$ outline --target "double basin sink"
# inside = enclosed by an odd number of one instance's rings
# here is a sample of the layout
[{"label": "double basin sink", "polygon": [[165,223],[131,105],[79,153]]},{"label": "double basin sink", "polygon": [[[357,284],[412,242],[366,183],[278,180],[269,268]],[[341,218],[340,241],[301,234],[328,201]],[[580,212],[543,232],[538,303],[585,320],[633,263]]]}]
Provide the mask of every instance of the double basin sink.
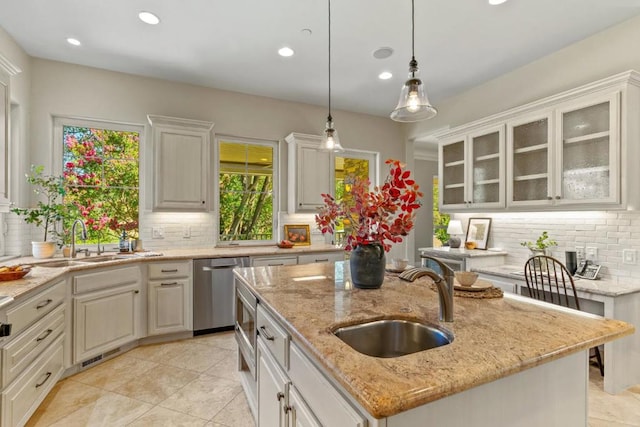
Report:
[{"label": "double basin sink", "polygon": [[57,268],[66,267],[84,265],[89,264],[93,264],[110,261],[122,259],[128,259],[132,258],[132,255],[120,255],[112,254],[110,255],[106,255],[91,257],[86,257],[69,259],[50,261],[46,261],[32,264],[34,265],[32,266],[39,267]]},{"label": "double basin sink", "polygon": [[453,334],[447,330],[431,324],[395,319],[378,320],[339,328],[333,332],[337,337],[357,351],[366,355],[383,358],[392,358],[440,347],[451,343],[454,338]]}]

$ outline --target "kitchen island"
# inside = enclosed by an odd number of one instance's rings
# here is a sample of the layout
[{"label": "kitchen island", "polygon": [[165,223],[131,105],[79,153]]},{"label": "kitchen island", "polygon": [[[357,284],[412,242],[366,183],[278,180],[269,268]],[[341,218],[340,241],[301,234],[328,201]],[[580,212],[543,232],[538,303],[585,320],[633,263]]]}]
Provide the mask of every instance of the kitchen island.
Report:
[{"label": "kitchen island", "polygon": [[[356,412],[360,413],[367,422],[355,424],[373,426],[438,425],[511,426],[586,426],[587,417],[588,348],[634,333],[634,327],[626,323],[561,308],[514,295],[493,299],[454,298],[454,323],[438,322],[438,298],[429,278],[424,277],[410,283],[389,274],[380,290],[352,289],[347,264],[340,262],[304,266],[258,267],[236,270],[236,279],[257,297],[259,307],[267,311],[291,339],[290,364],[300,351]],[[339,327],[367,322],[376,319],[401,319],[431,323],[453,333],[453,343],[444,346],[395,358],[377,358],[361,354],[334,336],[333,331]],[[335,411],[326,405],[321,408],[312,408],[320,425],[332,425],[323,418]],[[296,375],[292,365],[289,369],[293,389],[304,388],[295,383],[306,378]],[[317,398],[313,389],[307,388],[307,396],[302,396],[311,407]],[[258,384],[262,374],[258,368]]]}]

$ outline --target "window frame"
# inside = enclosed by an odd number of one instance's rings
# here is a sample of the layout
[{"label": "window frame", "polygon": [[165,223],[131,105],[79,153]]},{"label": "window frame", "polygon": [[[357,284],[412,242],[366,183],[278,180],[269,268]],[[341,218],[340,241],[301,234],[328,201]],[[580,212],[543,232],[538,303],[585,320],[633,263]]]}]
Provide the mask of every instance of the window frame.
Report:
[{"label": "window frame", "polygon": [[[280,178],[279,169],[280,159],[279,154],[280,142],[275,140],[233,136],[232,135],[216,134],[214,138],[214,165],[213,172],[215,181],[213,187],[214,199],[213,199],[215,215],[215,236],[214,241],[216,247],[273,245],[277,241],[279,232],[278,225],[278,217],[280,198]],[[268,240],[220,240],[220,190],[219,186],[220,164],[220,142],[228,143],[249,144],[268,146],[273,149],[273,155],[272,208],[272,239]]]},{"label": "window frame", "polygon": [[[127,122],[89,118],[74,116],[67,116],[59,115],[53,117],[53,137],[52,152],[50,168],[53,174],[60,175],[64,172],[63,161],[64,161],[63,154],[64,149],[63,138],[63,130],[64,126],[70,126],[101,129],[114,131],[133,132],[138,133],[138,222],[139,226],[138,233],[140,233],[141,229],[142,210],[144,210],[145,203],[144,190],[146,183],[144,179],[145,173],[145,158],[144,154],[145,140],[145,125]],[[88,244],[83,246],[93,249],[98,246]],[[114,242],[106,242],[109,245]]]}]

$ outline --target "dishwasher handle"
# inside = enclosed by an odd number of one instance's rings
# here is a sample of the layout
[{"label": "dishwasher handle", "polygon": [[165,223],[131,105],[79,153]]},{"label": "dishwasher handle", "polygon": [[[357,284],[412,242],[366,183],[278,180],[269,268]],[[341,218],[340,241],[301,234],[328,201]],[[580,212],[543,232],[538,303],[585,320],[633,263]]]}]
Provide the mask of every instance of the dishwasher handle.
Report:
[{"label": "dishwasher handle", "polygon": [[226,265],[212,267],[208,267],[206,266],[202,267],[202,271],[212,271],[224,269],[231,269],[238,266],[237,262],[236,264]]}]

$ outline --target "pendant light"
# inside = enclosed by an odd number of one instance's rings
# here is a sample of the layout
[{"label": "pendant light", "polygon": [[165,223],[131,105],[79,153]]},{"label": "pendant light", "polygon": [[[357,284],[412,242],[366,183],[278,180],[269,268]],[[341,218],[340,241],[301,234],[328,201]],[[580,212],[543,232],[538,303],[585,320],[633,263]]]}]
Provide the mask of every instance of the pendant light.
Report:
[{"label": "pendant light", "polygon": [[319,149],[324,151],[343,152],[344,150],[340,143],[337,131],[334,126],[333,120],[331,114],[331,0],[328,0],[328,115],[322,140]]},{"label": "pendant light", "polygon": [[409,64],[409,77],[402,88],[399,101],[397,106],[390,116],[392,120],[400,122],[414,122],[432,118],[437,114],[437,110],[430,104],[422,81],[419,77],[418,63],[415,58],[414,48],[415,42],[415,25],[414,0],[412,0],[412,58]]}]

